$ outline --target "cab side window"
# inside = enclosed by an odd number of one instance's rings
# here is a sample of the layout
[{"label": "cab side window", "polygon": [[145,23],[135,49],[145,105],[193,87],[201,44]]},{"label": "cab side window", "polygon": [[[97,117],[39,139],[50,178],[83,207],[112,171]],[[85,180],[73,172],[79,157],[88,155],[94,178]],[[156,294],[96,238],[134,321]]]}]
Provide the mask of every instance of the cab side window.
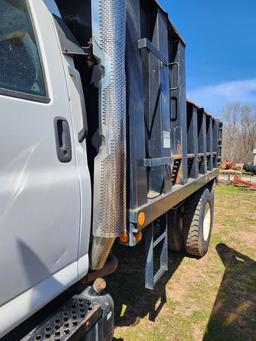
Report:
[{"label": "cab side window", "polygon": [[4,94],[4,90],[9,90],[13,96],[13,92],[17,92],[17,98],[19,93],[44,97],[47,97],[42,67],[34,30],[28,7],[26,0],[1,0],[0,3],[0,90],[2,90],[0,93]]}]

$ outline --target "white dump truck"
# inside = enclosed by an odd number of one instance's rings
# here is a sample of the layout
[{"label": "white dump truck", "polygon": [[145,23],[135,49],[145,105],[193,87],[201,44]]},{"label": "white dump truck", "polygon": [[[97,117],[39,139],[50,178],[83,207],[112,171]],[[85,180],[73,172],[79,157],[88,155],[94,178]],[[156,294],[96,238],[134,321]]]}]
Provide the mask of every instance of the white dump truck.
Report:
[{"label": "white dump truck", "polygon": [[[145,267],[145,287],[151,290],[168,268],[168,250],[184,251],[199,258],[207,253],[213,223],[214,187],[221,158],[222,123],[197,105],[186,100],[185,73],[185,43],[174,27],[167,14],[156,0],[0,0],[0,143],[1,155],[0,178],[0,338],[4,340],[112,340],[114,322],[113,301],[106,291],[104,277],[116,269],[117,261],[111,250],[116,242],[131,247],[145,241],[146,262]],[[160,269],[154,269],[155,247],[160,247]]]}]

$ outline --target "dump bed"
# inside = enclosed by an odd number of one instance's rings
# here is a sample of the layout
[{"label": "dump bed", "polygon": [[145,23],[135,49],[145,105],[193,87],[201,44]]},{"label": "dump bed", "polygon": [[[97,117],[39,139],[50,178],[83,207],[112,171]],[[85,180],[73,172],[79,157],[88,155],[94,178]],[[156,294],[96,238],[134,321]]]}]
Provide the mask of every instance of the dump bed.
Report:
[{"label": "dump bed", "polygon": [[186,102],[185,65],[185,42],[177,32],[164,11],[155,1],[127,0],[127,46],[126,57],[128,108],[129,138],[129,218],[132,228],[142,228],[138,224],[138,217],[140,212],[144,212],[146,218],[145,225],[150,223],[198,189],[217,176],[221,152],[221,123],[192,102]]}]

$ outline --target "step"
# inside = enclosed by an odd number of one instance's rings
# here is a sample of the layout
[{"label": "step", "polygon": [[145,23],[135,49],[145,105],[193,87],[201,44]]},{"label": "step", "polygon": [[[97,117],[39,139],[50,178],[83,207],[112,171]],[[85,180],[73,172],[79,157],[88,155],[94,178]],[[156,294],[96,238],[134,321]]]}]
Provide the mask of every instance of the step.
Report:
[{"label": "step", "polygon": [[23,341],[65,341],[67,340],[72,341],[79,340],[84,337],[86,341],[86,335],[95,325],[100,319],[102,315],[102,310],[99,304],[92,306],[91,302],[79,296],[75,296],[61,307],[45,321],[28,334],[28,335],[21,339]]}]

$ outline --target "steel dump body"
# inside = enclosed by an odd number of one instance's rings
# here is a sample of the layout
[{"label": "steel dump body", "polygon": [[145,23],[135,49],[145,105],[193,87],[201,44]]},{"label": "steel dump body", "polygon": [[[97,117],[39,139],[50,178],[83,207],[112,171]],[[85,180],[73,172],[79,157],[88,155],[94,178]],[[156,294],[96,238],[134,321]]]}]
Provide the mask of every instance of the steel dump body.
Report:
[{"label": "steel dump body", "polygon": [[[217,176],[221,152],[219,148],[221,123],[191,102],[186,103],[185,64],[185,44],[174,28],[167,15],[157,3],[152,1],[127,0],[127,39],[126,54],[127,88],[129,139],[129,188],[129,215],[130,231],[140,229],[149,224]],[[146,219],[144,226],[138,225],[138,214],[144,211]]]}]

